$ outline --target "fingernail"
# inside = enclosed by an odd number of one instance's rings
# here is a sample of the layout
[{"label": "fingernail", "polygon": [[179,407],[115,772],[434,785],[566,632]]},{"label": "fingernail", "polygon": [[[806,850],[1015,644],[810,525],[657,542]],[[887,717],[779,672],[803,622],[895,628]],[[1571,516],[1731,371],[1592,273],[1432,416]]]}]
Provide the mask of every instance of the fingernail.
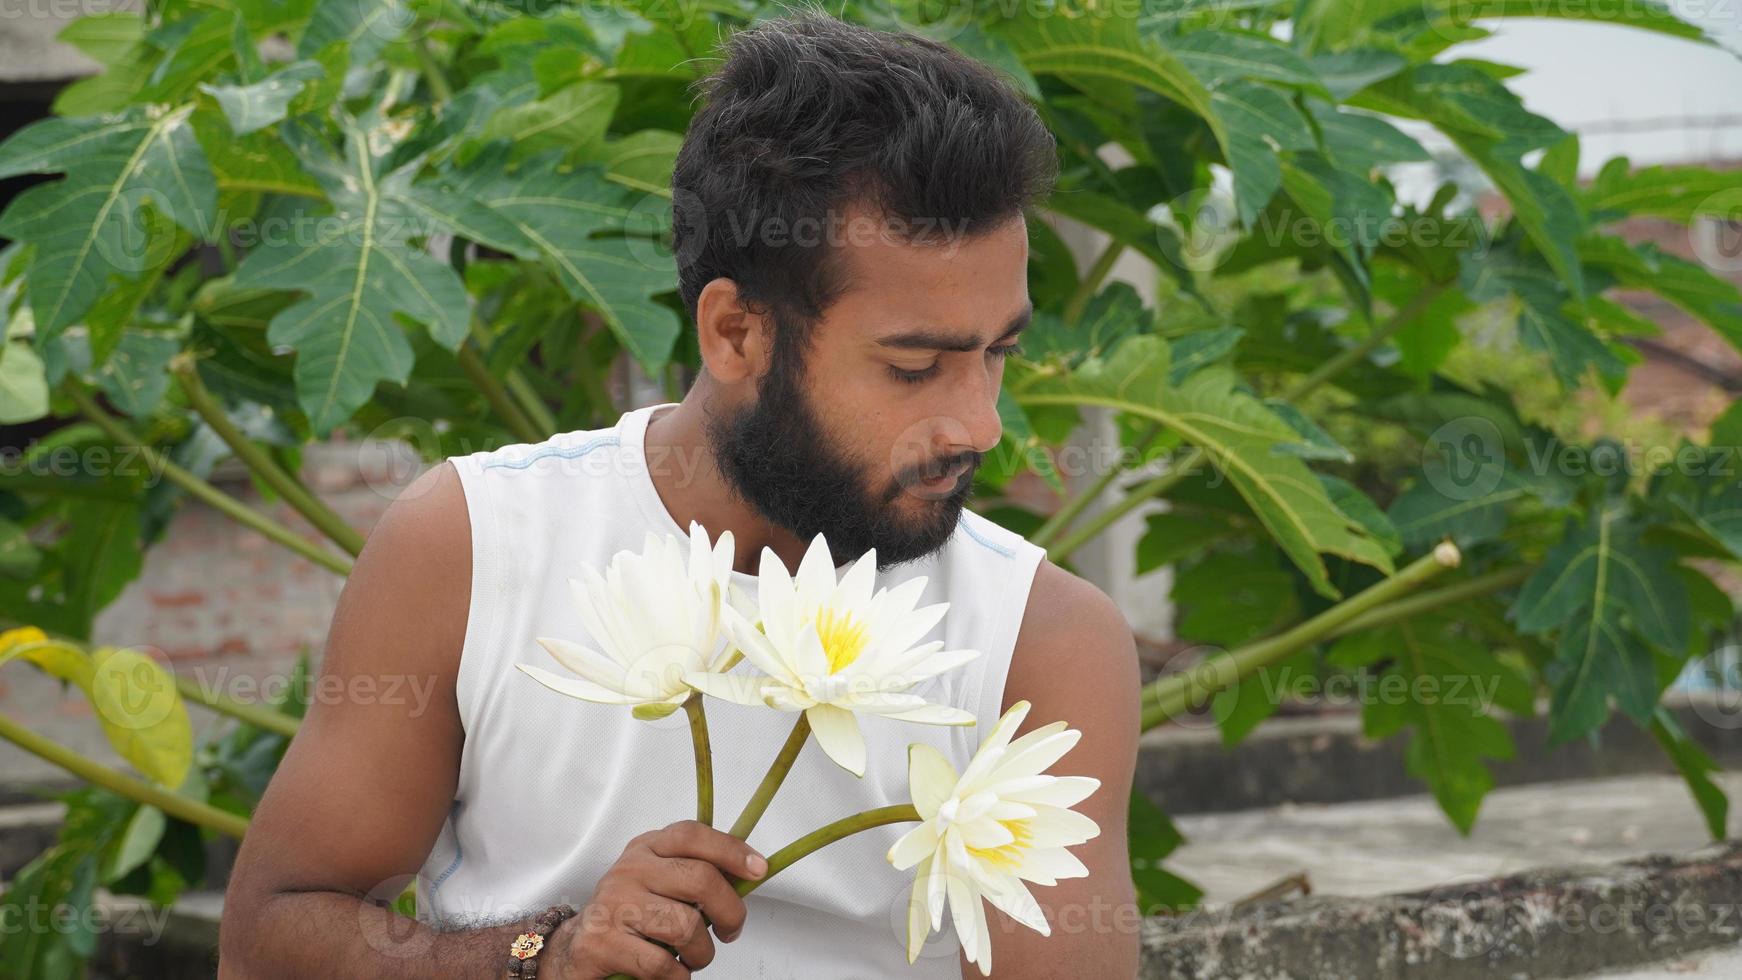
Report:
[{"label": "fingernail", "polygon": [[751,853],[746,861],[747,868],[753,877],[761,877],[765,872],[767,868],[767,860],[757,853]]}]

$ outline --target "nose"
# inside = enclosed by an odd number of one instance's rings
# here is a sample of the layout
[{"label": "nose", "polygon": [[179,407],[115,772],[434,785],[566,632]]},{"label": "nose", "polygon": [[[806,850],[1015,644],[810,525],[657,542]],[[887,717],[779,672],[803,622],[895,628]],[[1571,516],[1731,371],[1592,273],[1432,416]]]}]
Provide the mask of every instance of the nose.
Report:
[{"label": "nose", "polygon": [[965,429],[965,435],[972,449],[981,454],[990,453],[998,444],[1002,434],[1002,420],[998,409],[1001,381],[996,369],[976,375],[979,381],[965,390],[959,416]]}]

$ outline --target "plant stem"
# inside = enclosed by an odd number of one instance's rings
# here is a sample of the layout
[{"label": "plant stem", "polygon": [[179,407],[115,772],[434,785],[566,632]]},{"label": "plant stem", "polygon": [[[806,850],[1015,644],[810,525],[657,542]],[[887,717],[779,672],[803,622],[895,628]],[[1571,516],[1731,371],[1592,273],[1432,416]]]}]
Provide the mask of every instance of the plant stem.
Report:
[{"label": "plant stem", "polygon": [[497,416],[516,438],[529,443],[540,442],[545,438],[522,411],[499,381],[491,374],[475,346],[463,341],[456,353],[459,365],[484,396]]},{"label": "plant stem", "polygon": [[453,92],[439,64],[429,49],[427,38],[419,36],[413,47],[420,69],[428,84],[435,102],[442,105],[452,100]]},{"label": "plant stem", "polygon": [[157,807],[169,815],[238,839],[243,837],[249,823],[247,818],[228,812],[101,764],[74,750],[30,730],[0,713],[0,737],[92,784],[141,803]]},{"label": "plant stem", "polygon": [[703,697],[700,692],[693,692],[684,702],[684,709],[689,718],[695,759],[697,807],[697,821],[711,827],[713,823],[714,799],[710,740],[703,705]]},{"label": "plant stem", "polygon": [[300,728],[300,720],[274,708],[241,702],[222,694],[208,691],[191,678],[176,675],[176,687],[183,697],[215,711],[260,729],[293,738]]},{"label": "plant stem", "polygon": [[1430,552],[1383,581],[1280,634],[1261,639],[1205,661],[1188,670],[1162,677],[1144,686],[1142,693],[1142,728],[1146,730],[1167,722],[1259,669],[1330,635],[1333,631],[1381,605],[1410,592],[1423,583],[1457,565],[1461,558],[1456,546],[1445,540]]},{"label": "plant stem", "polygon": [[1082,312],[1123,252],[1126,246],[1122,240],[1111,239],[1085,274],[1067,303],[1062,317],[1065,324],[1074,326],[1081,317]]},{"label": "plant stem", "polygon": [[1444,606],[1479,597],[1521,583],[1536,570],[1533,565],[1521,565],[1505,568],[1437,589],[1423,592],[1390,602],[1354,618],[1331,632],[1326,638],[1331,639],[1396,623]]},{"label": "plant stem", "polygon": [[[1067,499],[1029,538],[1030,542],[1044,548],[1061,533],[1126,470],[1115,464],[1083,491]],[[1162,423],[1153,421],[1140,439],[1136,450],[1139,457],[1162,431]]]},{"label": "plant stem", "polygon": [[361,553],[364,537],[314,495],[296,478],[279,466],[268,453],[244,434],[231,420],[198,377],[197,370],[190,359],[180,359],[172,368],[192,408],[245,465],[278,493],[312,525],[354,557]]},{"label": "plant stem", "polygon": [[743,840],[747,838],[771,802],[810,735],[810,728],[807,715],[801,711],[788,737],[762,780],[728,833]]},{"label": "plant stem", "polygon": [[88,394],[70,383],[65,389],[80,411],[118,444],[136,448],[151,467],[192,495],[235,520],[308,559],[342,576],[349,575],[351,562],[303,538],[270,518],[217,489],[202,479],[176,464],[134,435],[97,405]]},{"label": "plant stem", "polygon": [[[1062,540],[1048,544],[1046,540],[1034,542],[1047,547],[1049,560],[1061,561],[1126,514],[1174,486],[1208,458],[1208,453],[1200,447],[1194,447],[1179,462],[1170,466],[1167,471],[1128,490],[1122,498],[1096,514],[1089,523]],[[1364,359],[1387,339],[1412,321],[1450,285],[1435,283],[1424,289],[1361,341],[1345,349],[1296,382],[1282,396],[1287,402],[1298,400],[1352,365]],[[1073,519],[1123,471],[1116,468],[1084,493],[1091,497],[1075,507],[1068,517]],[[1067,508],[1075,504],[1075,500],[1066,502]]]},{"label": "plant stem", "polygon": [[818,849],[864,830],[893,823],[921,820],[916,808],[910,803],[871,809],[833,822],[799,838],[768,857],[768,869],[760,879],[742,879],[733,886],[739,895],[746,895],[768,881],[778,872]]},{"label": "plant stem", "polygon": [[507,386],[524,412],[536,428],[548,436],[558,432],[558,421],[521,370],[511,367],[508,371],[506,377]]}]

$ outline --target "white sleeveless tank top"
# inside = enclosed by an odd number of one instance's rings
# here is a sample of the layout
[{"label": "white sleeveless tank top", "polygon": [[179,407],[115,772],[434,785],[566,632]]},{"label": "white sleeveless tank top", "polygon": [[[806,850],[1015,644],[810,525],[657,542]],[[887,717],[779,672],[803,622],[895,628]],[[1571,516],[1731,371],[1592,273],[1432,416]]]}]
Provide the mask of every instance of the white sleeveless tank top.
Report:
[{"label": "white sleeveless tank top", "polygon": [[[620,549],[642,550],[645,532],[688,536],[664,506],[649,473],[643,438],[651,416],[676,406],[671,401],[626,412],[613,427],[564,433],[543,441],[450,458],[460,475],[470,515],[473,555],[469,616],[455,688],[465,741],[453,806],[417,879],[417,917],[442,929],[498,924],[563,901],[582,909],[599,878],[633,836],[695,815],[693,756],[684,712],[653,722],[635,720],[626,708],[580,701],[558,694],[512,666],[517,662],[562,670],[534,640],[541,635],[588,641],[566,583],[586,563],[602,569]],[[946,617],[920,642],[943,639],[946,649],[973,648],[984,655],[911,689],[929,701],[964,708],[978,718],[974,726],[936,726],[862,717],[869,764],[859,779],[830,761],[811,740],[749,839],[765,855],[835,819],[872,808],[908,802],[907,744],[928,742],[962,770],[1000,715],[1007,670],[1033,577],[1045,550],[965,508],[954,534],[937,553],[876,575],[878,588],[926,576],[921,604],[949,601]],[[911,967],[903,943],[912,871],[895,871],[884,855],[910,823],[868,830],[814,853],[776,875],[746,898],[748,918],[740,940],[716,944],[717,959],[701,974],[716,979],[870,980],[901,977],[960,979],[956,940],[947,917]],[[788,734],[795,715],[710,699],[705,703],[714,755],[715,826],[730,827]],[[754,597],[758,579],[735,570],[734,581]],[[664,473],[685,460],[654,460]]]}]

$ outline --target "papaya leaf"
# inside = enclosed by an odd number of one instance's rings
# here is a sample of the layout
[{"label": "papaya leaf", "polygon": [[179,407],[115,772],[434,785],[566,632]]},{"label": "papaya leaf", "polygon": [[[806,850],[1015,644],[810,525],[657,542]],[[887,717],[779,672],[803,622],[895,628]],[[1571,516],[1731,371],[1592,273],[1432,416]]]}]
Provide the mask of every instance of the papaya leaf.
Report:
[{"label": "papaya leaf", "polygon": [[160,252],[173,240],[152,218],[153,211],[207,242],[215,236],[217,188],[210,168],[188,121],[194,107],[190,104],[174,108],[138,106],[116,115],[79,118],[49,118],[27,126],[0,145],[0,178],[29,173],[65,172],[65,179],[35,185],[14,197],[0,217],[0,234],[35,245],[27,276],[28,294],[38,333],[37,348],[85,315],[106,288],[111,274],[130,280],[167,258]]}]

